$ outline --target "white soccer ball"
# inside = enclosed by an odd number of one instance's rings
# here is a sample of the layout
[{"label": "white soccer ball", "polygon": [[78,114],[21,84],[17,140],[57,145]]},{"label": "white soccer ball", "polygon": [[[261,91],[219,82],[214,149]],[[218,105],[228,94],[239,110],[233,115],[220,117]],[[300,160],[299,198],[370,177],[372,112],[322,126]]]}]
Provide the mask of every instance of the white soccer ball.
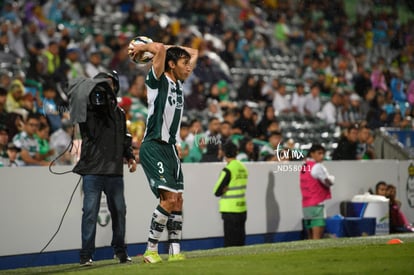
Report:
[{"label": "white soccer ball", "polygon": [[[150,52],[146,51],[148,52],[145,52],[139,56],[136,56],[134,59],[131,54],[130,57],[130,59],[134,62],[138,64],[146,64],[151,61],[154,56],[154,54]],[[138,44],[144,44],[151,43],[154,41],[153,40],[145,36],[137,36],[130,41],[130,47],[134,47],[132,46]]]}]

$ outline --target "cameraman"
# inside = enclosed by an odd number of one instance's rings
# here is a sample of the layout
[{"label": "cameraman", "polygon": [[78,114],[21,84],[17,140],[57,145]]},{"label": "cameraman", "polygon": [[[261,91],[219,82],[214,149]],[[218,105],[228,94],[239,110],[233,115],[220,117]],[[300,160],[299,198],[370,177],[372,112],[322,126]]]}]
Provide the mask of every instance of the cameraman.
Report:
[{"label": "cameraman", "polygon": [[124,194],[123,165],[125,158],[128,162],[129,171],[133,173],[136,169],[136,164],[131,145],[131,136],[127,131],[125,114],[121,108],[117,106],[116,95],[119,89],[119,80],[115,71],[111,73],[99,73],[92,79],[80,78],[72,80],[69,84],[69,91],[72,123],[79,123],[82,140],[80,159],[72,171],[83,177],[83,210],[81,230],[82,246],[80,253],[80,265],[87,266],[92,264],[92,257],[95,250],[95,243],[96,227],[102,191],[105,193],[109,210],[111,214],[113,235],[111,244],[120,263],[130,262],[132,258],[128,257],[125,241],[126,209]]}]

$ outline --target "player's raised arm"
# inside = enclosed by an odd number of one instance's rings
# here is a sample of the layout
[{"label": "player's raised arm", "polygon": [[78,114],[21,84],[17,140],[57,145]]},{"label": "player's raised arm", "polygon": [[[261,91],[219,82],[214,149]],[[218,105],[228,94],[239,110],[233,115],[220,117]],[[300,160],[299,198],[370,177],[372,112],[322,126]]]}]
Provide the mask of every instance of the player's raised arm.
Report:
[{"label": "player's raised arm", "polygon": [[196,66],[198,57],[198,50],[193,48],[187,47],[180,47],[186,50],[191,56],[190,63],[192,67],[193,70]]},{"label": "player's raised arm", "polygon": [[154,69],[154,73],[158,79],[164,71],[165,69],[165,64],[166,48],[163,43],[153,42],[151,43],[143,44],[136,44],[129,47],[128,52],[130,56],[134,59],[139,56],[145,52],[150,52],[155,55],[152,59],[152,65]]}]

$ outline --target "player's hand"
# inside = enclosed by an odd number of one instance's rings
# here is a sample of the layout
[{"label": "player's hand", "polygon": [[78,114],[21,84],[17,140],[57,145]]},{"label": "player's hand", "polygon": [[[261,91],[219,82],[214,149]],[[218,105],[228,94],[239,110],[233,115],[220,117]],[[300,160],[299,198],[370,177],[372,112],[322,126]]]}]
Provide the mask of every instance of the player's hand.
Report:
[{"label": "player's hand", "polygon": [[136,167],[137,165],[135,160],[133,159],[129,159],[128,162],[129,173],[130,171],[131,173],[136,171]]}]

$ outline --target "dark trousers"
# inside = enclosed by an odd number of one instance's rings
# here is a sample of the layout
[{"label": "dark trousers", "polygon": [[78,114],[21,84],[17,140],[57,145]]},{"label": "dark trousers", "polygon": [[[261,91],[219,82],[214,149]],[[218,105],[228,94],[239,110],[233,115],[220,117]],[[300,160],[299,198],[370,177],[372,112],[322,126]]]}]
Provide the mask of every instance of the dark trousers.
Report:
[{"label": "dark trousers", "polygon": [[111,176],[85,175],[83,178],[83,191],[84,195],[83,202],[83,211],[81,229],[82,247],[80,253],[80,257],[92,257],[95,250],[95,243],[96,227],[98,219],[98,214],[100,207],[101,194],[104,192],[106,196],[109,210],[111,215],[113,235],[111,244],[116,254],[126,252],[125,238],[126,212],[126,205],[124,197],[124,182],[122,176]]},{"label": "dark trousers", "polygon": [[237,246],[243,246],[245,243],[245,224],[247,217],[247,212],[237,213],[227,213],[221,212],[222,216],[224,228],[224,247]]}]

